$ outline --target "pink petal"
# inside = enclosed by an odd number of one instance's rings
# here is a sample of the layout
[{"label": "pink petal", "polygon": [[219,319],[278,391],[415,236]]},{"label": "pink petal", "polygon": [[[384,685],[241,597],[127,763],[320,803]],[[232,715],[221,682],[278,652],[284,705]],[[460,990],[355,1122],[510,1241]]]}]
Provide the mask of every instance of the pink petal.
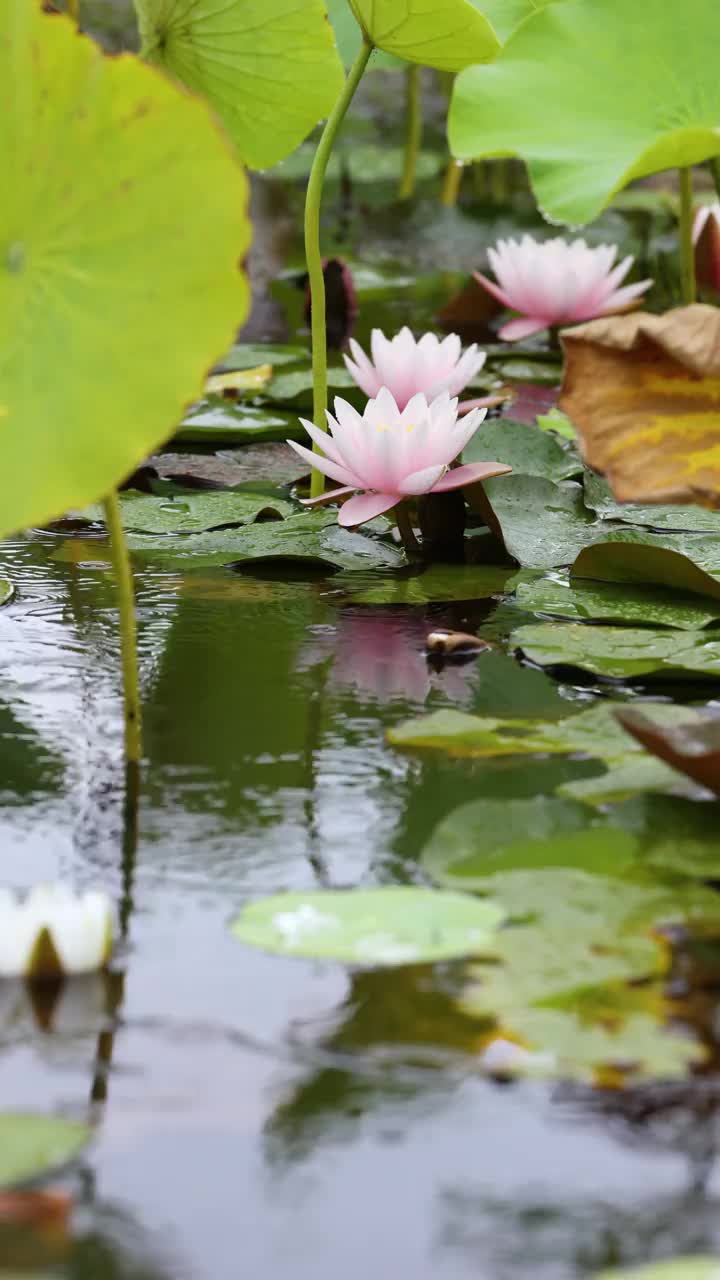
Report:
[{"label": "pink petal", "polygon": [[541,331],[549,327],[548,319],[536,318],[518,318],[510,321],[499,330],[499,338],[508,341],[516,341]]},{"label": "pink petal", "polygon": [[504,290],[490,280],[480,272],[474,272],[473,274],[476,281],[496,298],[504,307],[512,308],[512,304]]},{"label": "pink petal", "polygon": [[467,464],[448,470],[433,487],[432,492],[440,492],[455,489],[501,475],[508,474],[512,471],[512,467],[495,462],[483,462],[485,463]]},{"label": "pink petal", "polygon": [[398,495],[382,493],[369,492],[355,495],[343,505],[338,514],[338,524],[344,527],[353,527],[365,523],[395,506],[400,500]]},{"label": "pink petal", "polygon": [[315,498],[304,499],[300,499],[303,506],[313,507],[327,505],[347,494],[353,493],[355,490],[351,487],[344,487],[326,492]]},{"label": "pink petal", "polygon": [[442,463],[426,467],[415,471],[405,476],[400,485],[400,490],[403,495],[415,496],[427,493],[433,488],[442,475],[446,465]]},{"label": "pink petal", "polygon": [[339,466],[327,458],[320,454],[312,451],[292,440],[286,441],[305,462],[328,477],[337,481],[342,485],[351,485],[352,488],[357,488],[352,475],[346,468]]}]

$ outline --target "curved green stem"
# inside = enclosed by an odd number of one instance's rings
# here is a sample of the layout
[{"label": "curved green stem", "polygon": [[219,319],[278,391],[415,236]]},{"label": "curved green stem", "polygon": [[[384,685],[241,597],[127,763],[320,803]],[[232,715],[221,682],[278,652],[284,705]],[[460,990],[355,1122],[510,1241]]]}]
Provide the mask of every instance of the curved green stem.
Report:
[{"label": "curved green stem", "polygon": [[694,250],[692,235],[693,209],[692,168],[686,167],[679,170],[680,190],[680,258],[682,303],[688,306],[696,301],[696,288]]},{"label": "curved green stem", "polygon": [[109,536],[118,597],[124,693],[125,746],[126,762],[136,764],[140,761],[142,752],[142,736],[137,651],[137,630],[132,573],[117,493],[113,491],[104,501],[104,513]]},{"label": "curved green stem", "polygon": [[464,167],[462,163],[456,160],[451,158],[446,169],[441,196],[441,203],[446,207],[454,207],[457,203]]},{"label": "curved green stem", "polygon": [[709,162],[710,170],[718,196],[720,197],[720,158],[714,157]]},{"label": "curved green stem", "polygon": [[[326,305],[320,241],[320,211],[323,185],[329,159],[338,131],[367,65],[373,46],[364,39],[341,94],[326,124],[315,155],[307,189],[305,208],[305,248],[310,288],[313,380],[313,421],[320,430],[326,431],[327,381]],[[313,468],[311,479],[311,497],[320,497],[324,488],[324,476]],[[314,452],[321,451],[314,445]]]},{"label": "curved green stem", "polygon": [[406,72],[406,131],[403,174],[397,197],[401,200],[410,199],[414,194],[416,185],[417,165],[422,136],[422,118],[420,88],[420,66],[410,65]]},{"label": "curved green stem", "polygon": [[80,14],[80,0],[66,0],[66,12],[79,26]]}]

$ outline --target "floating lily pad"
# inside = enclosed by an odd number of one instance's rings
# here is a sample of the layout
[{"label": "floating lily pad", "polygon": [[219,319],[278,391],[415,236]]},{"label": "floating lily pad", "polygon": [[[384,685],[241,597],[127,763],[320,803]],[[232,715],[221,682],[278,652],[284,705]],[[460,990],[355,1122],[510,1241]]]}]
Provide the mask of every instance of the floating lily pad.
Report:
[{"label": "floating lily pad", "polygon": [[486,947],[504,918],[502,907],[470,896],[412,887],[396,887],[281,894],[249,903],[232,925],[232,934],[239,940],[260,948],[284,954],[329,959],[366,966],[393,965],[435,961],[476,953]]},{"label": "floating lily pad", "polygon": [[91,1131],[87,1125],[50,1115],[20,1112],[2,1112],[0,1116],[0,1187],[7,1187],[55,1171],[58,1167],[75,1158],[90,1139]]},{"label": "floating lily pad", "polygon": [[608,1270],[595,1275],[594,1280],[720,1280],[720,1256],[696,1256],[690,1257],[670,1259],[637,1267]]},{"label": "floating lily pad", "polygon": [[720,602],[715,606],[710,598],[642,586],[597,582],[575,578],[569,581],[565,575],[518,582],[516,588],[516,604],[526,611],[585,621],[603,621],[636,625],[661,626],[697,631],[720,619]]},{"label": "floating lily pad", "polygon": [[660,760],[646,754],[625,756],[612,763],[606,772],[595,777],[577,779],[560,784],[556,789],[557,795],[593,806],[599,806],[623,801],[640,793],[663,794],[680,797],[695,794],[695,790],[685,778]]},{"label": "floating lily pad", "polygon": [[14,586],[9,580],[0,578],[0,607],[8,603],[13,599],[15,592]]},{"label": "floating lily pad", "polygon": [[455,72],[472,64],[488,62],[497,52],[499,44],[492,27],[470,0],[434,0],[432,7],[409,5],[406,0],[350,0],[350,6],[359,23],[375,46],[400,58],[442,70]]},{"label": "floating lily pad", "polygon": [[[303,412],[312,408],[313,377],[311,368],[307,365],[304,369],[284,371],[277,374],[263,393],[263,399],[266,403],[280,406],[286,405]],[[368,399],[357,385],[347,369],[334,366],[328,369],[328,388],[330,409],[334,399],[337,395],[353,404],[359,409],[363,409]]]},{"label": "floating lily pad", "polygon": [[582,463],[577,452],[564,446],[550,435],[540,432],[534,427],[508,419],[488,419],[480,426],[463,452],[463,461],[467,463],[491,460],[512,466],[515,472],[524,475],[540,476],[557,482],[567,479],[582,472]]},{"label": "floating lily pad", "polygon": [[545,432],[552,432],[569,441],[577,441],[577,433],[575,428],[567,415],[553,408],[548,414],[538,415],[536,422],[537,428]]},{"label": "floating lily pad", "polygon": [[236,343],[215,367],[218,372],[237,370],[248,370],[264,365],[270,365],[273,371],[279,367],[295,364],[306,364],[308,357],[307,346],[267,343]]},{"label": "floating lily pad", "polygon": [[516,571],[502,566],[482,565],[446,565],[437,563],[430,565],[421,572],[409,577],[387,578],[352,596],[352,603],[368,605],[416,605],[447,601],[471,600],[475,601],[502,593],[516,576]]},{"label": "floating lily pad", "polygon": [[203,104],[132,58],[109,59],[63,15],[44,15],[40,4],[11,0],[4,8],[4,38],[0,45],[0,80],[8,88],[0,144],[2,169],[15,175],[0,211],[0,242],[5,246],[0,281],[0,408],[4,437],[1,535],[60,516],[64,510],[98,500],[169,436],[187,404],[200,395],[209,365],[230,343],[247,310],[248,288],[238,265],[248,245],[247,182]]},{"label": "floating lily pad", "polygon": [[569,564],[577,557],[580,550],[599,533],[594,515],[584,507],[582,486],[568,480],[559,484],[539,476],[512,474],[485,481],[483,486],[501,528],[506,549],[523,567],[550,568]]},{"label": "floating lily pad", "polygon": [[[127,531],[140,531],[148,533],[195,533],[227,526],[250,524],[262,516],[280,520],[298,510],[298,505],[282,490],[274,486],[249,482],[234,489],[209,492],[186,493],[175,496],[159,497],[127,491],[120,495],[123,524]],[[81,513],[83,518],[95,521],[103,521],[102,507],[89,507]]]},{"label": "floating lily pad", "polygon": [[651,585],[720,598],[720,540],[701,535],[677,534],[672,537],[642,532],[637,529],[608,534],[580,552],[572,567],[573,577],[615,582],[630,582]]},{"label": "floating lily pad", "polygon": [[620,502],[615,499],[606,481],[600,476],[587,470],[584,479],[585,503],[602,518],[618,520],[631,525],[638,525],[658,529],[679,530],[693,532],[709,532],[720,536],[720,512],[695,505],[642,505]]},{"label": "floating lily pad", "polygon": [[406,561],[403,551],[377,539],[338,528],[334,512],[320,510],[293,515],[282,521],[272,521],[249,525],[239,529],[161,537],[131,533],[127,538],[131,551],[160,562],[164,565],[185,570],[234,563],[238,564],[274,560],[304,562],[326,567],[331,571],[404,567]]},{"label": "floating lily pad", "polygon": [[652,718],[630,707],[616,712],[618,719],[625,729],[647,750],[673,768],[720,796],[720,716],[709,714],[705,717],[696,715],[685,723],[671,727],[657,725]]},{"label": "floating lily pad", "polygon": [[[394,747],[442,749],[452,755],[479,757],[496,757],[533,754],[587,755],[611,762],[625,761],[641,750],[623,731],[613,714],[614,707],[626,705],[621,703],[604,702],[554,722],[537,719],[480,717],[450,710],[444,710],[403,722],[388,731],[388,740]],[[677,725],[689,716],[686,708],[661,703],[652,705],[652,713],[662,724]]]},{"label": "floating lily pad", "polygon": [[691,0],[682,10],[650,0],[635,0],[632,27],[628,26],[626,0],[575,0],[548,6],[520,26],[488,69],[469,67],[457,80],[449,120],[451,150],[461,159],[516,154],[526,160],[537,201],[550,219],[576,226],[591,221],[623,186],[633,179],[681,165],[693,165],[720,153],[720,96],[714,54],[720,40],[720,17],[715,0]]},{"label": "floating lily pad", "polygon": [[289,439],[307,440],[307,434],[295,413],[255,406],[218,398],[211,398],[201,401],[188,412],[174,436],[174,440],[184,443],[221,444],[227,447],[251,443],[277,442]]},{"label": "floating lily pad", "polygon": [[574,667],[611,679],[626,679],[658,677],[720,678],[720,640],[709,639],[705,631],[678,631],[557,623],[539,623],[521,627],[512,633],[511,644],[522,651],[527,658],[541,666]]},{"label": "floating lily pad", "polygon": [[343,70],[322,0],[266,0],[260,5],[240,0],[135,0],[142,41],[142,56],[208,100],[221,119],[243,160],[253,168],[268,168],[292,152],[321,119],[329,115],[343,87]]}]

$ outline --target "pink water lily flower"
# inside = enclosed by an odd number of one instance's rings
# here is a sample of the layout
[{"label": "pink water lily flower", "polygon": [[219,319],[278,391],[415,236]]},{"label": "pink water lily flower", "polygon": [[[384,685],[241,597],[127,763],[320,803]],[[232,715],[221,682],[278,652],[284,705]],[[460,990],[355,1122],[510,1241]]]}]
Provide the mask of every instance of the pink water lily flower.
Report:
[{"label": "pink water lily flower", "polygon": [[318,454],[290,439],[289,444],[306,462],[343,486],[320,500],[324,501],[360,491],[341,506],[337,520],[343,527],[357,526],[393,508],[408,497],[449,490],[510,472],[511,467],[491,461],[449,468],[485,418],[487,410],[474,410],[458,420],[458,402],[445,391],[429,404],[424,394],[416,394],[401,411],[389,389],[382,388],[375,399],[369,399],[362,416],[348,403],[340,398],[335,399],[335,417],[328,412],[329,433],[302,419],[306,431],[324,453]]},{"label": "pink water lily flower", "polygon": [[349,343],[353,359],[343,356],[347,367],[358,386],[370,397],[375,397],[384,386],[391,392],[400,410],[404,409],[413,396],[423,392],[430,401],[445,390],[452,396],[458,396],[484,365],[487,356],[474,343],[464,353],[459,335],[451,334],[441,341],[434,333],[426,333],[417,341],[408,327],[403,327],[395,337],[388,339],[380,329],[373,329],[371,337],[372,362],[353,338]]},{"label": "pink water lily flower", "polygon": [[506,307],[520,313],[520,317],[510,321],[501,328],[500,337],[510,341],[524,338],[549,327],[574,324],[626,309],[647,290],[653,281],[649,279],[619,288],[635,261],[630,255],[615,265],[618,247],[605,245],[590,248],[583,238],[569,242],[561,236],[541,243],[527,234],[520,239],[499,240],[495,248],[488,249],[488,256],[498,283],[493,282],[477,271],[474,278]]},{"label": "pink water lily flower", "polygon": [[698,282],[716,290],[720,290],[720,202],[716,201],[710,204],[702,206],[696,212],[693,225],[693,241],[695,248],[695,269]]}]

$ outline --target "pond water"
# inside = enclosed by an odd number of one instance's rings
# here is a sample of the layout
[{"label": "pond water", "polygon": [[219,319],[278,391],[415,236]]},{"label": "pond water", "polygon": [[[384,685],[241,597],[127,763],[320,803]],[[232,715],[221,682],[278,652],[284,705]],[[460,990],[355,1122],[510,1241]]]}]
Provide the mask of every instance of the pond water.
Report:
[{"label": "pond water", "polygon": [[[0,991],[0,1090],[5,1106],[90,1113],[98,1122],[97,1139],[66,1180],[78,1204],[69,1242],[0,1229],[0,1278],[34,1273],[41,1280],[232,1280],[251,1274],[274,1280],[408,1276],[428,1280],[588,1280],[603,1267],[677,1254],[720,1252],[715,1002],[720,953],[713,937],[678,937],[667,989],[683,997],[681,1018],[707,1050],[705,1068],[619,1089],[536,1079],[494,1079],[481,1064],[488,1028],[458,1006],[468,973],[462,962],[368,971],[265,954],[233,941],[227,925],[246,900],[278,890],[430,883],[418,859],[436,824],[468,800],[521,801],[602,772],[600,763],[572,757],[472,759],[393,749],[385,732],[409,716],[446,707],[483,715],[558,718],[608,697],[608,685],[555,679],[511,655],[508,634],[524,617],[509,613],[498,590],[480,599],[403,606],[355,604],[344,577],[155,566],[136,558],[146,756],[136,830],[124,807],[115,594],[103,538],[36,531],[3,545],[0,568],[16,585],[16,599],[1,611],[0,740],[4,882],[17,886],[61,876],[81,886],[100,883],[117,897],[126,937],[112,974],[33,1004],[24,988]],[[421,202],[415,213],[387,212],[377,184],[331,198],[326,236],[362,260],[360,338],[374,325],[427,324],[496,234],[530,224],[529,201],[471,216]],[[303,327],[297,219],[301,186],[256,184],[253,339],[293,340]],[[641,211],[631,218],[612,211],[593,230],[662,265],[668,230]],[[425,636],[437,626],[478,633],[490,647],[467,663],[433,666],[425,659]],[[257,479],[269,455],[233,452],[231,464]],[[283,446],[271,447],[281,480],[288,461]],[[617,700],[635,696],[623,685],[611,688]],[[697,702],[696,688],[671,695]]]}]

